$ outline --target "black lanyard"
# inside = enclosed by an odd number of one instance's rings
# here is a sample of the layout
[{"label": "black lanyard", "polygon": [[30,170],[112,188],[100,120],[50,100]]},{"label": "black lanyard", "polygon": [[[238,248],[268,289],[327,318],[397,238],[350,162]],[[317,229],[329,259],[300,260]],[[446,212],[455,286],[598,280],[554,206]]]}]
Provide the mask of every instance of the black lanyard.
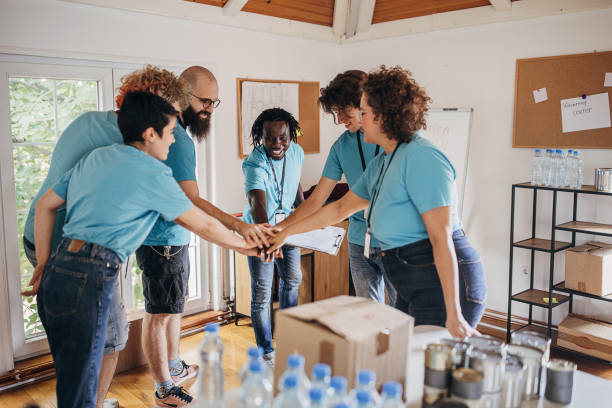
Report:
[{"label": "black lanyard", "polygon": [[369,231],[371,226],[371,222],[370,222],[374,206],[375,203],[379,195],[386,173],[389,168],[394,157],[397,151],[401,144],[399,141],[393,152],[385,169],[384,160],[375,185],[375,189],[371,199],[370,204],[367,215],[367,230]]},{"label": "black lanyard", "polygon": [[276,211],[282,211],[282,204],[284,188],[285,175],[286,165],[286,152],[283,158],[283,162],[281,182],[280,187],[278,181],[273,164],[269,156],[266,151],[266,156],[271,168],[275,183],[279,192],[279,205]]},{"label": "black lanyard", "polygon": [[[362,165],[362,169],[364,172],[366,168],[366,164],[365,160],[361,141],[361,136],[360,138],[361,132],[357,130],[357,139],[360,156]],[[373,156],[377,156],[380,150],[380,146],[378,145],[376,146],[375,155]]]}]

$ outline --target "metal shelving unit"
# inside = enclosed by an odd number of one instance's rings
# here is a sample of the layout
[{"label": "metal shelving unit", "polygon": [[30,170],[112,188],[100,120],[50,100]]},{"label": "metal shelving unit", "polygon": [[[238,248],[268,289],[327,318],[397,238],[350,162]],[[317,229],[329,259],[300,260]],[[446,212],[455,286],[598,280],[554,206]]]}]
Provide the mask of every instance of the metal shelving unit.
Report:
[{"label": "metal shelving unit", "polygon": [[[552,339],[552,346],[563,351],[569,351],[587,358],[604,361],[575,351],[571,351],[556,345],[556,337],[557,331],[552,325],[552,310],[562,304],[569,302],[569,312],[572,312],[574,296],[586,297],[599,300],[612,302],[612,295],[604,296],[598,296],[566,288],[565,281],[554,284],[554,254],[565,250],[576,245],[576,233],[606,236],[612,237],[612,225],[578,221],[577,214],[578,195],[583,194],[612,196],[612,193],[598,191],[591,185],[585,185],[580,189],[558,188],[542,186],[535,186],[528,183],[512,184],[509,279],[507,330],[507,342],[513,332],[525,329],[545,331],[547,337]],[[515,242],[514,229],[516,188],[533,189],[532,218],[531,238],[526,239]],[[531,251],[530,273],[530,288],[514,295],[512,288],[513,274],[513,260],[514,248],[526,249]],[[538,191],[552,191],[552,221],[550,239],[536,238],[537,200]],[[534,289],[534,264],[536,252],[544,252],[550,254],[548,290]],[[569,192],[573,194],[573,211],[572,221],[557,225],[557,196],[558,192]],[[514,330],[511,329],[511,313],[513,301],[524,303],[529,305],[528,323]],[[546,326],[534,325],[532,317],[534,306],[548,309],[548,315]],[[556,231],[568,231],[572,233],[571,242],[556,241]]]}]

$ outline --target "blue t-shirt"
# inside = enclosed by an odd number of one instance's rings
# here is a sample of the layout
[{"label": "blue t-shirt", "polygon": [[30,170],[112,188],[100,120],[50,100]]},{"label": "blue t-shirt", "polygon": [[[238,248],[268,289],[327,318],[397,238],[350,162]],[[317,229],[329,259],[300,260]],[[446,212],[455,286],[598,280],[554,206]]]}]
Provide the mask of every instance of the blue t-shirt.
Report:
[{"label": "blue t-shirt", "polygon": [[[336,181],[340,181],[343,173],[345,176],[350,189],[354,186],[364,172],[358,147],[357,136],[359,134],[362,146],[364,160],[367,166],[375,156],[376,152],[376,145],[364,142],[364,136],[362,132],[356,132],[352,133],[347,130],[338,138],[331,148],[322,175],[323,176]],[[363,211],[359,211],[350,217],[348,233],[348,241],[355,244],[363,246],[366,229]],[[378,248],[379,244],[375,239],[371,239],[371,247]]]},{"label": "blue t-shirt", "polygon": [[[58,141],[53,152],[48,173],[40,189],[31,204],[24,228],[24,235],[30,242],[34,244],[34,229],[35,207],[38,200],[47,191],[69,170],[88,153],[97,148],[117,143],[123,144],[123,139],[118,126],[116,114],[112,111],[100,112],[95,111],[85,113],[76,118],[64,131]],[[61,238],[66,213],[66,209],[63,205],[57,212],[56,221],[52,241],[52,251],[56,248]]]},{"label": "blue t-shirt", "polygon": [[[383,181],[372,212],[371,221],[371,233],[379,242],[383,250],[399,247],[428,238],[427,232],[421,214],[439,207],[450,206],[452,210],[451,220],[453,231],[463,227],[457,213],[457,201],[456,176],[454,168],[446,156],[430,142],[424,138],[417,132],[409,143],[403,143],[399,146]],[[383,165],[387,167],[392,155],[382,152],[370,164],[363,175],[352,190],[359,197],[370,200],[376,188],[376,184]]]},{"label": "blue t-shirt", "polygon": [[159,217],[171,221],[187,211],[193,206],[173,177],[170,169],[160,161],[131,146],[115,144],[97,149],[81,160],[53,186],[53,190],[66,201],[66,222],[63,229],[63,235],[69,238],[92,242],[113,250],[123,261],[140,246]]},{"label": "blue t-shirt", "polygon": [[[266,211],[269,224],[275,225],[274,215],[279,207],[281,178],[282,180],[283,159],[279,160],[272,159],[268,160],[263,146],[258,146],[243,162],[242,167],[245,180],[245,193],[256,189],[263,190],[266,195]],[[289,147],[285,154],[286,160],[286,165],[284,186],[282,204],[282,210],[287,216],[291,213],[298,189],[304,158],[304,153],[302,148],[298,144],[291,142]],[[254,224],[251,214],[251,209],[248,204],[243,213],[243,220],[248,223]],[[275,180],[272,170],[271,163],[274,167],[278,182],[278,186]]]},{"label": "blue t-shirt", "polygon": [[[195,146],[193,140],[187,133],[184,127],[177,120],[177,125],[174,131],[175,142],[170,147],[168,156],[164,164],[171,168],[174,179],[178,182],[188,180],[196,180],[196,161]],[[174,246],[185,245],[189,243],[190,239],[190,232],[186,229],[176,224],[170,220],[166,220],[160,217],[143,244],[145,245],[162,246],[169,245]]]}]

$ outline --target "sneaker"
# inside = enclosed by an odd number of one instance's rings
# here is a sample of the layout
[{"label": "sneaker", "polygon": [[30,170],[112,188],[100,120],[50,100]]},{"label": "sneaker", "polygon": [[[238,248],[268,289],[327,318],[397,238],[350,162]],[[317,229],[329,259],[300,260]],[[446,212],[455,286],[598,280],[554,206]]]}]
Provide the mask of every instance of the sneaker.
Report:
[{"label": "sneaker", "polygon": [[195,364],[189,365],[183,360],[181,360],[182,368],[181,372],[176,375],[171,375],[172,381],[173,379],[174,384],[178,385],[184,382],[189,379],[193,378],[197,375],[198,371],[198,365]]},{"label": "sneaker", "polygon": [[186,391],[181,387],[177,386],[173,386],[164,398],[160,398],[156,391],[155,394],[155,407],[160,408],[168,408],[189,407],[194,402],[194,398]]},{"label": "sneaker", "polygon": [[263,359],[265,364],[272,369],[274,369],[275,358],[275,354],[274,351],[263,355]]},{"label": "sneaker", "polygon": [[113,398],[108,398],[103,401],[103,408],[119,408],[119,403],[117,399]]}]

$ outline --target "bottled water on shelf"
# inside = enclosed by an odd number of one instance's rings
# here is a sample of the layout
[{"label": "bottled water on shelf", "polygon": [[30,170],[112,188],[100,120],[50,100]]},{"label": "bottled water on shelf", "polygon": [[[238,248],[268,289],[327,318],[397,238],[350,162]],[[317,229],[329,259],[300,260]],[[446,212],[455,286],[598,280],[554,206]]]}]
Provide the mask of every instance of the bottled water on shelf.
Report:
[{"label": "bottled water on shelf", "polygon": [[329,400],[328,406],[331,408],[335,408],[338,404],[343,403],[348,404],[349,400],[347,392],[347,381],[345,377],[339,376],[335,376],[331,378],[330,385],[331,394]]},{"label": "bottled water on shelf", "polygon": [[534,185],[542,185],[544,180],[543,169],[543,161],[544,157],[543,157],[540,149],[536,149],[532,161],[531,184]]},{"label": "bottled water on shelf", "polygon": [[279,387],[282,391],[284,384],[284,378],[289,375],[293,375],[297,378],[298,384],[298,389],[300,394],[302,398],[307,399],[308,393],[309,388],[310,390],[310,382],[306,375],[304,371],[304,367],[305,361],[304,357],[298,354],[293,354],[288,357],[287,362],[287,369],[283,374],[279,382]]},{"label": "bottled water on shelf", "polygon": [[199,393],[197,400],[197,407],[202,408],[223,408],[224,404],[224,378],[222,368],[223,345],[221,340],[218,335],[219,328],[219,324],[211,324],[205,327],[205,334],[200,346],[201,363],[198,375]]},{"label": "bottled water on shelf", "polygon": [[573,150],[569,149],[568,148],[567,154],[565,157],[565,178],[563,186],[566,187],[570,187],[571,189],[571,179],[572,179],[574,175],[573,168],[574,161]]},{"label": "bottled water on shelf", "polygon": [[565,184],[565,159],[562,150],[558,149],[555,152],[554,161],[555,165],[554,166],[554,178],[553,187],[563,187]]},{"label": "bottled water on shelf", "polygon": [[553,159],[553,149],[546,149],[546,155],[544,159],[544,164],[543,168],[544,176],[544,186],[551,186],[553,182],[553,172],[554,168]]},{"label": "bottled water on shelf", "polygon": [[358,372],[356,388],[350,392],[350,399],[353,403],[357,401],[357,397],[360,391],[365,391],[373,405],[371,406],[378,406],[380,403],[380,396],[376,390],[375,385],[376,379],[376,375],[373,371],[369,370],[362,370]]},{"label": "bottled water on shelf", "polygon": [[578,189],[582,188],[583,181],[582,176],[583,175],[582,171],[582,167],[583,161],[578,150],[573,152],[574,156],[574,161],[576,168],[576,183],[574,188]]},{"label": "bottled water on shelf", "polygon": [[282,390],[277,396],[273,405],[274,408],[307,408],[308,405],[306,400],[299,391],[298,384],[299,380],[297,375],[292,372],[282,376]]},{"label": "bottled water on shelf", "polygon": [[272,399],[273,387],[265,372],[266,364],[257,360],[250,361],[249,369],[246,375],[241,388],[241,398],[239,404],[239,408],[270,408]]},{"label": "bottled water on shelf", "polygon": [[244,383],[246,377],[249,371],[249,368],[252,361],[259,361],[264,363],[264,373],[268,379],[272,384],[273,380],[273,372],[270,366],[267,365],[263,360],[263,349],[259,347],[250,347],[247,352],[247,361],[242,367],[239,372],[239,376],[241,383]]},{"label": "bottled water on shelf", "polygon": [[403,408],[404,406],[402,399],[402,387],[398,382],[389,381],[384,384],[382,391],[381,403],[380,408]]}]

